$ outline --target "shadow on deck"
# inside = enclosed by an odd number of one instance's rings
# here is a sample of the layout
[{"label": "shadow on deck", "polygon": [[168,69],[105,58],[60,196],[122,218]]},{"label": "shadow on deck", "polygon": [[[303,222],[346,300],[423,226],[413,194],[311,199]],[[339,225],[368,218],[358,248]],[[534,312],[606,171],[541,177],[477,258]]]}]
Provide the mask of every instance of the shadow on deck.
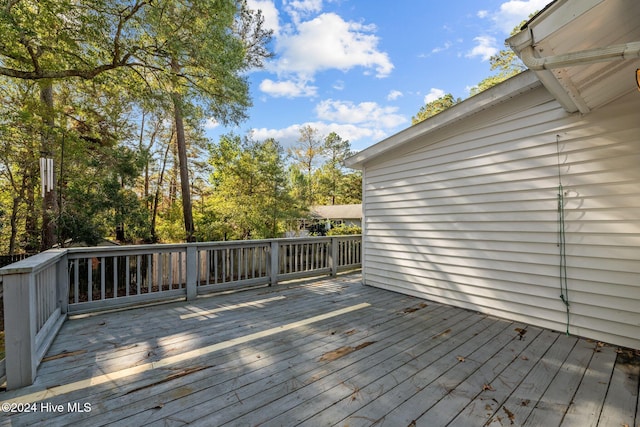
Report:
[{"label": "shadow on deck", "polygon": [[361,285],[359,274],[286,285],[90,316],[77,316],[65,323],[38,370],[34,385],[1,394],[0,425],[185,425],[333,425],[444,426],[521,425],[542,426],[567,425],[636,426],[640,424],[638,398],[640,355],[636,352]]}]

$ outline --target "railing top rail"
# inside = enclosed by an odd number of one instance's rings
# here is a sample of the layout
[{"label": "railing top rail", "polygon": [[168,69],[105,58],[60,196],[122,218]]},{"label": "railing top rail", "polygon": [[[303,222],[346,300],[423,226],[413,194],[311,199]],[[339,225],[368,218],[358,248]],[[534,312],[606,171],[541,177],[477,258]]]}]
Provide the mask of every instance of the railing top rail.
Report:
[{"label": "railing top rail", "polygon": [[0,269],[0,276],[11,274],[36,273],[54,264],[67,253],[67,249],[51,249],[16,262]]},{"label": "railing top rail", "polygon": [[343,236],[321,236],[301,237],[266,239],[226,241],[203,242],[168,244],[153,244],[137,245],[97,247],[68,248],[70,256],[79,253],[93,254],[102,253],[125,252],[134,252],[150,253],[162,251],[168,251],[183,250],[191,245],[200,248],[225,247],[245,247],[263,245],[267,245],[274,241],[282,243],[302,243],[324,241],[328,241],[333,237],[337,237],[343,239],[359,239],[362,235],[345,235]]},{"label": "railing top rail", "polygon": [[54,263],[60,258],[66,254],[72,259],[81,258],[88,255],[95,257],[114,255],[150,254],[152,253],[182,251],[191,246],[204,249],[250,247],[254,246],[267,245],[274,241],[282,244],[307,243],[329,241],[333,238],[352,240],[361,238],[361,235],[346,235],[342,236],[322,236],[300,237],[269,239],[233,241],[199,242],[193,243],[159,244],[116,246],[84,247],[53,249],[37,254],[0,269],[0,276],[9,274],[34,273]]}]

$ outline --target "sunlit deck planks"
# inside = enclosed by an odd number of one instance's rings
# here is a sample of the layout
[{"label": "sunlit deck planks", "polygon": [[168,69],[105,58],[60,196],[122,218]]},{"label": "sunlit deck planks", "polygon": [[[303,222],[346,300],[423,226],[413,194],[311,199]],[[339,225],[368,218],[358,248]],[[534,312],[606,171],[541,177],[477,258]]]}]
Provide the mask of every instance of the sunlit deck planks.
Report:
[{"label": "sunlit deck planks", "polygon": [[361,285],[359,274],[332,279],[311,281],[292,286],[261,289],[111,313],[67,321],[39,369],[35,384],[27,388],[0,394],[2,402],[36,401],[34,414],[0,414],[0,425],[186,425],[336,425],[441,426],[521,425],[542,426],[567,425],[638,426],[639,355],[578,338]]}]

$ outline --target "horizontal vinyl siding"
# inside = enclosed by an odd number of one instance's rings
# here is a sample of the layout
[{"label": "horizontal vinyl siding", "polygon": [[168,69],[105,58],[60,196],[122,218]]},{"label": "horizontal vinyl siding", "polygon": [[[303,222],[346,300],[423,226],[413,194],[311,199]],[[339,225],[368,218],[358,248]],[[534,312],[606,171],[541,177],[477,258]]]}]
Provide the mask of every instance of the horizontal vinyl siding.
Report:
[{"label": "horizontal vinyl siding", "polygon": [[549,328],[566,330],[567,315],[560,296],[557,195],[559,171],[565,192],[566,250],[570,308],[570,333],[640,349],[640,163],[640,97],[634,93],[588,115],[568,115],[541,87],[457,124],[436,131],[364,166],[365,264],[365,283]]}]

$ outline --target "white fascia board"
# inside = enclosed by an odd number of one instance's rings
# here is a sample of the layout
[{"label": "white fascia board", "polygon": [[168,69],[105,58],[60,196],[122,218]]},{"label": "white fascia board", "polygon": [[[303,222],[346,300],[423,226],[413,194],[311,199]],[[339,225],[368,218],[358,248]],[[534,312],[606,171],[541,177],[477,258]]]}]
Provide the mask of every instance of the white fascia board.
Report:
[{"label": "white fascia board", "polygon": [[545,10],[531,22],[527,25],[532,29],[533,41],[534,44],[542,40],[551,35],[580,16],[592,9],[605,0],[562,0]]},{"label": "white fascia board", "polygon": [[345,166],[356,169],[363,169],[365,163],[409,142],[428,134],[433,131],[464,119],[541,85],[535,73],[531,71],[525,71],[491,88],[465,100],[444,111],[379,142],[345,160]]}]

